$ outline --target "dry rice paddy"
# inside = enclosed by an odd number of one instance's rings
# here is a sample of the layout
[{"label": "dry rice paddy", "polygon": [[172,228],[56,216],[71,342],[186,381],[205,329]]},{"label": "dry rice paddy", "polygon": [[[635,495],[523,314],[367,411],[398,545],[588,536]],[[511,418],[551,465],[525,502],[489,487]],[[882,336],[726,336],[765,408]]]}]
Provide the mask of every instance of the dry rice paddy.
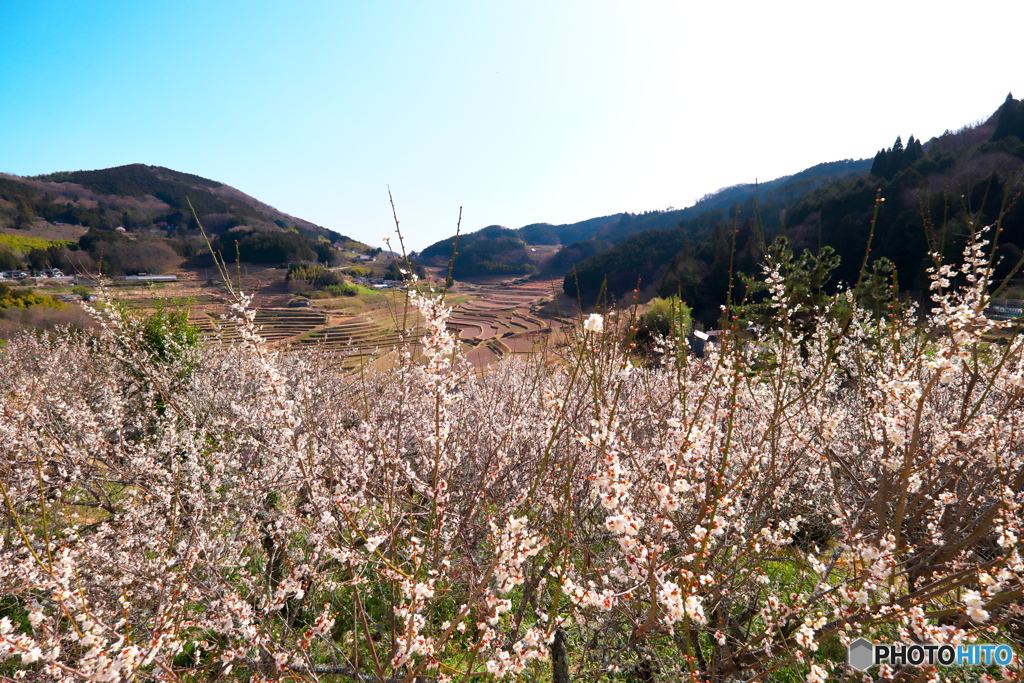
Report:
[{"label": "dry rice paddy", "polygon": [[[264,290],[264,296],[257,296],[255,322],[262,337],[274,346],[291,350],[313,350],[336,357],[343,366],[353,368],[369,364],[375,367],[387,367],[392,352],[405,339],[415,339],[423,334],[419,320],[401,306],[401,293],[389,301],[367,298],[367,310],[334,310],[330,300],[317,301],[327,310],[286,308],[286,296]],[[450,298],[456,304],[449,319],[449,327],[457,334],[467,358],[475,367],[483,367],[508,356],[533,353],[562,342],[561,328],[570,322],[568,318],[550,313],[544,305],[552,296],[549,284],[539,282],[514,284],[507,282],[488,284],[460,284]],[[239,338],[238,323],[230,317],[226,293],[182,284],[155,291],[120,291],[112,297],[136,309],[153,310],[161,306],[188,306],[190,320],[201,328],[207,337],[227,342]]]},{"label": "dry rice paddy", "polygon": [[530,354],[561,341],[560,329],[570,322],[567,317],[549,315],[542,311],[542,304],[552,296],[551,285],[541,282],[517,283],[502,283],[460,286],[460,294],[465,295],[465,300],[455,307],[449,319],[449,327],[458,332],[469,361],[480,368],[501,358],[516,354]]}]

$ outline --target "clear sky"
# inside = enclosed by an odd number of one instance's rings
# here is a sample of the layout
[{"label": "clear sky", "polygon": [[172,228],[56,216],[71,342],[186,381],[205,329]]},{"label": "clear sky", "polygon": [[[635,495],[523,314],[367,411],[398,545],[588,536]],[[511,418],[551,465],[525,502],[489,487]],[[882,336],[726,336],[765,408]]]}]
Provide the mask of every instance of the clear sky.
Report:
[{"label": "clear sky", "polygon": [[926,139],[992,114],[1009,91],[1024,97],[1024,59],[1019,48],[1024,6],[1021,0],[790,2],[611,0],[426,1],[262,0],[0,0],[0,171],[24,175],[142,163],[165,166],[223,181],[287,212],[376,245],[393,229],[386,191],[390,183],[411,248],[420,248],[453,232],[459,206],[464,206],[463,228],[569,222],[617,212],[683,207],[723,186],[793,173],[818,162],[870,156],[900,135]]}]

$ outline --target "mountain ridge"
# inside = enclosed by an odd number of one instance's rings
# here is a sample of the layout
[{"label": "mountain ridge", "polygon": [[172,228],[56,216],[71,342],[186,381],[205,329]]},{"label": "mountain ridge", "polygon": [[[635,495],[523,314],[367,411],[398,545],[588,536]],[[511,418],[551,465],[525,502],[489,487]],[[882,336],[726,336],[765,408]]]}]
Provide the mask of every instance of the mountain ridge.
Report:
[{"label": "mountain ridge", "polygon": [[[7,233],[0,246],[1,270],[67,268],[74,262],[79,269],[127,273],[171,270],[186,261],[195,264],[209,259],[207,239],[226,259],[278,264],[303,261],[336,265],[372,251],[370,247],[339,233],[281,211],[225,183],[159,166],[129,165],[86,171],[67,171],[28,177],[0,173],[0,233]],[[48,241],[49,246],[38,246],[23,237],[38,237]]]},{"label": "mountain ridge", "polygon": [[[820,163],[795,173],[763,182],[743,183],[726,187],[706,195],[689,207],[681,209],[648,211],[638,214],[623,212],[566,224],[535,223],[515,229],[492,225],[459,236],[459,247],[453,271],[455,277],[489,274],[527,274],[539,272],[560,276],[582,260],[592,257],[636,234],[649,230],[671,230],[684,221],[712,211],[724,211],[759,194],[769,195],[782,193],[790,201],[838,177],[866,172],[872,164],[871,157]],[[451,257],[455,240],[453,236],[434,243],[416,255],[426,262],[436,266],[445,265]],[[530,247],[561,245],[563,253],[553,255],[547,251],[536,257]]]},{"label": "mountain ridge", "polygon": [[[58,172],[33,176],[20,176],[0,172],[0,178],[30,187],[44,198],[48,195],[89,209],[91,203],[104,203],[127,213],[130,221],[133,211],[139,213],[138,220],[168,218],[172,220],[153,222],[188,223],[190,218],[186,197],[191,201],[201,219],[209,215],[233,214],[241,220],[253,220],[267,224],[282,221],[296,228],[323,236],[335,242],[340,234],[301,218],[284,212],[225,183],[164,167],[137,163],[102,169]],[[101,218],[94,215],[88,227],[101,227]],[[0,195],[0,201],[9,198]]]},{"label": "mountain ridge", "polygon": [[[948,262],[957,262],[973,228],[999,222],[997,278],[1011,275],[1011,266],[1024,260],[1024,203],[1015,200],[1024,193],[1024,103],[1009,95],[996,112],[982,123],[947,132],[922,144],[897,138],[892,147],[879,150],[866,173],[847,174],[788,198],[778,191],[740,201],[730,216],[708,210],[668,231],[648,230],[634,235],[582,261],[563,279],[564,292],[589,306],[604,297],[625,298],[640,282],[641,298],[678,294],[695,309],[695,316],[706,325],[716,325],[732,277],[733,291],[742,299],[745,285],[737,273],[758,277],[765,250],[776,237],[786,237],[796,252],[806,249],[815,253],[828,246],[841,258],[830,286],[857,280],[869,237],[873,234],[870,257],[899,276],[895,283],[903,293],[925,297],[930,253],[941,252]],[[874,219],[876,194],[885,200]]]}]

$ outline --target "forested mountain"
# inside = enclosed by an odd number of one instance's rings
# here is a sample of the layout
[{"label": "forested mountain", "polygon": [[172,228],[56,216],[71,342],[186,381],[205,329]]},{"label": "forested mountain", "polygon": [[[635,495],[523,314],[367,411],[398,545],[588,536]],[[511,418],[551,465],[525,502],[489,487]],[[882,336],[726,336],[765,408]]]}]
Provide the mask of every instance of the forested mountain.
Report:
[{"label": "forested mountain", "polygon": [[[545,223],[531,224],[515,230],[493,225],[461,236],[454,271],[455,277],[504,273],[529,274],[541,269],[548,274],[562,275],[576,265],[635,235],[650,230],[662,231],[673,230],[683,222],[697,220],[698,224],[707,221],[709,212],[726,213],[737,203],[750,202],[756,195],[777,202],[792,202],[802,195],[839,177],[865,172],[873,160],[863,159],[822,163],[796,174],[757,184],[739,184],[707,195],[688,208],[677,210],[651,211],[640,214],[623,213],[594,218],[571,224],[554,225]],[[447,264],[452,255],[454,236],[425,248],[418,256],[425,261],[437,265]],[[546,261],[533,258],[529,246],[565,245],[554,257]],[[681,249],[680,243],[671,242],[655,247],[659,253],[674,244]],[[660,263],[661,256],[653,256],[652,264]]]},{"label": "forested mountain", "polygon": [[[495,225],[459,237],[457,246],[458,252],[452,271],[454,277],[459,278],[477,275],[498,274],[519,274],[536,272],[536,267],[529,255],[529,245],[522,237],[519,232]],[[433,265],[446,265],[452,257],[455,246],[455,237],[433,244],[414,256],[423,262]]]},{"label": "forested mountain", "polygon": [[1023,188],[1020,172],[1024,167],[1024,104],[1010,96],[985,123],[942,135],[923,144],[913,138],[878,151],[867,171],[847,175],[813,187],[801,187],[799,174],[775,188],[735,202],[727,212],[720,207],[680,221],[676,228],[641,232],[582,262],[564,278],[565,291],[592,306],[601,292],[618,299],[639,285],[645,295],[679,293],[706,325],[714,324],[728,289],[730,265],[735,273],[757,274],[766,245],[779,235],[787,237],[794,249],[815,251],[830,245],[841,258],[833,283],[854,281],[863,263],[877,192],[883,199],[871,247],[871,260],[885,258],[893,263],[902,290],[919,294],[925,285],[925,270],[931,263],[928,253],[935,250],[955,259],[960,254],[971,226],[990,225],[1002,216],[997,276],[1004,276],[1024,255],[1024,206],[1018,199]]},{"label": "forested mountain", "polygon": [[[659,291],[676,292],[680,279],[690,302],[705,301],[716,308],[720,302],[712,293],[727,289],[732,230],[739,229],[739,263],[758,262],[762,253],[763,232],[774,233],[780,229],[788,207],[813,190],[850,178],[862,176],[873,162],[869,159],[821,163],[793,175],[758,184],[737,185],[706,196],[691,208],[635,217],[627,229],[606,232],[614,246],[568,266],[577,266],[565,276],[564,286],[566,293],[586,299],[595,297],[604,285],[610,295],[617,298],[638,287],[648,297]],[[571,245],[583,252],[583,244]],[[668,277],[668,286],[660,287]]]},{"label": "forested mountain", "polygon": [[[8,233],[7,244],[25,244],[19,252],[0,244],[0,262],[9,268],[41,270],[49,267],[105,270],[116,273],[167,270],[185,258],[199,257],[208,251],[189,201],[214,244],[230,260],[270,263],[304,260],[332,263],[341,259],[342,250],[367,251],[367,246],[305,220],[284,213],[221,182],[156,166],[134,164],[100,170],[65,172],[27,178],[0,173],[0,228]],[[16,239],[64,230],[76,239],[40,243]]]},{"label": "forested mountain", "polygon": [[[476,275],[499,274],[527,274],[537,272],[542,264],[530,247],[563,245],[589,239],[601,230],[618,225],[624,220],[629,220],[630,214],[617,214],[612,216],[598,217],[572,224],[556,225],[544,223],[532,224],[515,230],[493,225],[458,237],[458,255],[454,263],[453,274],[456,278]],[[456,239],[452,236],[431,245],[414,256],[429,264],[439,266],[449,264]],[[586,251],[587,257],[596,251],[588,247]],[[602,241],[606,249],[611,242]]]},{"label": "forested mountain", "polygon": [[36,216],[51,222],[77,224],[96,229],[112,229],[121,225],[127,229],[164,223],[170,231],[186,231],[195,228],[186,197],[199,215],[214,231],[238,225],[290,227],[336,241],[342,236],[309,222],[284,213],[223,183],[157,166],[132,164],[100,170],[63,172],[31,177],[21,177],[0,173],[0,225],[26,226]]}]

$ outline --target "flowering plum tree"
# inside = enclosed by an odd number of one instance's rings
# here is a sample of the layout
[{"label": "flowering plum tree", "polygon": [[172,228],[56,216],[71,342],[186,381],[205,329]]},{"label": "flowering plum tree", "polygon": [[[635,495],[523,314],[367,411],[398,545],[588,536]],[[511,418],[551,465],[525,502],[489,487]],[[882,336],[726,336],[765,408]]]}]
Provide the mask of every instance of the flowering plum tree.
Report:
[{"label": "flowering plum tree", "polygon": [[[68,681],[271,679],[386,681],[447,680],[566,680],[566,672],[579,680],[774,680],[783,675],[817,681],[844,675],[845,644],[859,637],[936,643],[1022,639],[1021,534],[1024,493],[1024,344],[1013,328],[984,317],[990,271],[982,230],[956,267],[939,263],[933,271],[934,309],[881,316],[857,306],[854,292],[844,292],[814,309],[793,308],[780,270],[768,273],[770,303],[780,324],[751,336],[729,335],[703,358],[680,354],[668,343],[661,367],[638,367],[620,340],[626,324],[613,314],[589,316],[556,364],[539,358],[503,361],[482,377],[463,362],[443,298],[429,292],[410,295],[427,326],[424,338],[411,338],[387,373],[346,375],[317,353],[278,354],[264,344],[244,294],[235,303],[241,341],[230,345],[182,346],[155,358],[142,331],[109,309],[100,340],[58,334],[18,337],[0,352],[0,484],[4,521],[0,549],[0,677]],[[926,673],[909,666],[885,674],[908,679]],[[949,289],[954,270],[966,287]],[[1017,668],[991,672],[1012,679]]]}]

